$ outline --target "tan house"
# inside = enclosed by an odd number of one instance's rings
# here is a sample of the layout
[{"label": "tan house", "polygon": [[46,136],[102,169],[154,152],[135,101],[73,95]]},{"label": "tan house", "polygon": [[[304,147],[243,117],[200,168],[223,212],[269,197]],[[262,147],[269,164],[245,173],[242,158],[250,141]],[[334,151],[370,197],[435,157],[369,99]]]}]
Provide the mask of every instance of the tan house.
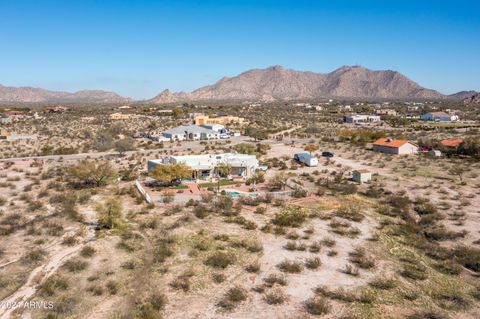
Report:
[{"label": "tan house", "polygon": [[110,119],[113,120],[129,120],[134,118],[135,116],[132,114],[114,113],[112,114],[110,114]]},{"label": "tan house", "polygon": [[406,140],[398,140],[387,138],[381,138],[373,143],[373,150],[384,153],[402,155],[413,154],[417,154],[419,147],[414,143],[410,142]]},{"label": "tan house", "polygon": [[233,116],[224,116],[216,117],[212,118],[206,115],[200,115],[195,117],[195,125],[199,125],[218,124],[224,125],[233,124],[238,124],[242,125],[246,122],[244,118]]}]

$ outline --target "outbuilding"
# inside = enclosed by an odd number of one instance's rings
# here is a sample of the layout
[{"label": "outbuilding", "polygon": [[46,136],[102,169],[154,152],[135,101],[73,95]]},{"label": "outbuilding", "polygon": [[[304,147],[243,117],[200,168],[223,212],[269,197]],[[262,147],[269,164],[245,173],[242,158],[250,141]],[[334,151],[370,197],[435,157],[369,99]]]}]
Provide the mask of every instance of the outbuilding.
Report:
[{"label": "outbuilding", "polygon": [[369,171],[365,169],[360,169],[358,170],[354,170],[352,174],[352,180],[358,183],[366,183],[371,181],[372,177],[372,173]]}]

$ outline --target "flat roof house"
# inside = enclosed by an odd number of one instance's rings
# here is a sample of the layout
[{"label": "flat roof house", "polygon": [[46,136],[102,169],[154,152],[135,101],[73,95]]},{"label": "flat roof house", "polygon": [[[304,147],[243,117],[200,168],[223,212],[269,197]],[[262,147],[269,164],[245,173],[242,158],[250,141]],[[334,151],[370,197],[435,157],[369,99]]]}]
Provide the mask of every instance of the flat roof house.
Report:
[{"label": "flat roof house", "polygon": [[248,178],[252,176],[259,167],[259,162],[254,155],[230,153],[225,153],[221,154],[209,154],[197,155],[175,156],[162,157],[161,159],[148,161],[148,172],[153,171],[158,165],[183,163],[192,169],[192,179],[201,179],[206,180],[218,176],[218,172],[216,168],[222,165],[230,167],[230,175]]},{"label": "flat roof house", "polygon": [[456,115],[449,114],[445,112],[432,112],[421,115],[420,119],[426,121],[446,122],[451,122],[459,120],[459,117]]},{"label": "flat roof house", "polygon": [[163,132],[163,136],[173,141],[194,140],[198,140],[219,139],[221,133],[216,131],[199,126],[195,125],[182,125],[184,126],[179,126],[168,130]]},{"label": "flat roof house", "polygon": [[376,151],[385,153],[390,154],[404,155],[405,154],[417,154],[419,147],[414,143],[410,142],[406,140],[398,140],[387,138],[381,138],[373,143],[373,150]]},{"label": "flat roof house", "polygon": [[212,118],[206,115],[199,115],[195,117],[194,122],[197,125],[217,124],[226,125],[236,123],[240,124],[244,124],[246,122],[244,118],[233,116],[226,116],[214,117]]},{"label": "flat roof house", "polygon": [[12,122],[12,118],[6,115],[2,114],[0,114],[0,124],[8,124]]},{"label": "flat roof house", "polygon": [[362,123],[379,122],[381,121],[380,116],[376,115],[353,115],[349,116],[346,116],[343,120],[347,123]]}]

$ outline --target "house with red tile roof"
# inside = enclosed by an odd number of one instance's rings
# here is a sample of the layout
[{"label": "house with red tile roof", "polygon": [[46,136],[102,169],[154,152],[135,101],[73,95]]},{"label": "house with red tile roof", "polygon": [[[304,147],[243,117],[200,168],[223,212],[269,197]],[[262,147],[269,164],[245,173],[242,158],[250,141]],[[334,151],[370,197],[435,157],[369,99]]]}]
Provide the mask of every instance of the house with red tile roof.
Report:
[{"label": "house with red tile roof", "polygon": [[373,143],[373,150],[376,151],[391,154],[403,155],[406,154],[417,154],[419,148],[417,144],[405,140],[399,139],[381,138]]},{"label": "house with red tile roof", "polygon": [[458,147],[463,143],[463,139],[445,139],[441,141],[440,140],[440,144],[445,147],[457,148]]}]

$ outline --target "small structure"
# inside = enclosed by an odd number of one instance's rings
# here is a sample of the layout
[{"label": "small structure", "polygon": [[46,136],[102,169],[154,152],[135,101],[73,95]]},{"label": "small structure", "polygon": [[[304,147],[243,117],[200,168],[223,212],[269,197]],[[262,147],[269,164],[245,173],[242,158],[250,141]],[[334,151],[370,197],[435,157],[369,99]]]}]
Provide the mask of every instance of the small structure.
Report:
[{"label": "small structure", "polygon": [[230,153],[224,153],[222,154],[187,155],[185,156],[170,156],[155,160],[148,160],[148,172],[153,171],[158,165],[183,163],[192,169],[192,179],[196,180],[200,179],[204,181],[219,175],[217,168],[220,166],[227,166],[230,170],[229,175],[246,178],[251,177],[259,167],[259,162],[254,155]]},{"label": "small structure", "polygon": [[365,169],[360,169],[358,170],[354,170],[352,174],[352,180],[358,183],[366,183],[371,181],[372,177],[372,173],[369,171]]},{"label": "small structure", "polygon": [[0,124],[8,124],[12,123],[12,118],[6,115],[2,114],[0,114]]},{"label": "small structure", "polygon": [[433,157],[441,157],[442,155],[441,151],[440,150],[436,150],[432,149],[428,151],[428,154]]},{"label": "small structure", "polygon": [[352,116],[348,116],[344,117],[344,122],[349,123],[355,123],[353,124],[361,123],[381,122],[380,116],[376,115],[350,115]]},{"label": "small structure", "polygon": [[414,143],[410,142],[406,140],[398,140],[387,138],[381,138],[373,143],[373,150],[376,151],[391,154],[403,155],[407,154],[417,154],[419,149],[418,145]]},{"label": "small structure", "polygon": [[314,167],[318,166],[318,158],[315,157],[310,154],[311,153],[305,152],[301,152],[303,153],[296,153],[294,156],[294,160],[296,160],[298,162],[310,167]]},{"label": "small structure", "polygon": [[420,119],[426,121],[445,122],[449,122],[458,121],[459,117],[456,115],[449,114],[445,112],[432,112],[421,115]]},{"label": "small structure", "polygon": [[35,135],[17,135],[17,133],[15,132],[5,131],[1,131],[0,134],[0,140],[5,140],[9,141],[16,140],[26,140],[35,139],[38,137]]}]

